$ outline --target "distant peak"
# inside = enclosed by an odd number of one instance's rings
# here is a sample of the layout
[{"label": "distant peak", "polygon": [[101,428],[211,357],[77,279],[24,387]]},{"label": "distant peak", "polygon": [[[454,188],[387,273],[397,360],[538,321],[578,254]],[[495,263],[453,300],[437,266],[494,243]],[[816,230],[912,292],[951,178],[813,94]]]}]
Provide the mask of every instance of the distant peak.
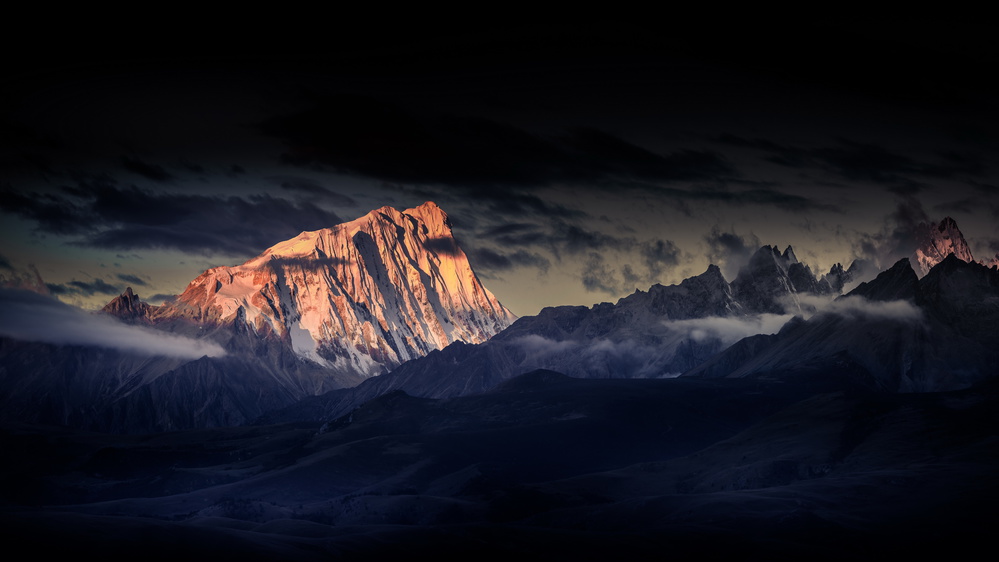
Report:
[{"label": "distant peak", "polygon": [[145,316],[153,307],[145,303],[141,302],[140,297],[133,292],[131,287],[127,287],[122,294],[114,298],[102,308],[102,312],[124,319],[132,319]]},{"label": "distant peak", "polygon": [[955,220],[951,216],[946,216],[938,223],[934,222],[922,225],[924,229],[919,235],[918,246],[911,255],[913,267],[919,276],[925,276],[932,267],[941,262],[949,255],[953,254],[962,261],[969,262],[975,261],[973,254]]},{"label": "distant peak", "polygon": [[719,267],[714,264],[710,264],[704,273],[698,276],[698,278],[715,280],[719,280],[724,283],[727,283]]},{"label": "distant peak", "polygon": [[954,229],[959,229],[956,222],[952,217],[946,217],[939,223],[938,228],[939,231],[942,232],[949,228]]},{"label": "distant peak", "polygon": [[798,263],[798,261],[792,247],[788,245],[781,257],[790,264]]},{"label": "distant peak", "polygon": [[908,258],[901,258],[892,267],[878,274],[876,278],[868,282],[862,283],[846,296],[861,296],[869,300],[886,301],[917,298],[918,292],[918,278]]},{"label": "distant peak", "polygon": [[432,201],[428,201],[418,206],[404,211],[404,214],[418,216],[422,218],[429,217],[442,217],[446,218],[447,216],[441,207]]},{"label": "distant peak", "polygon": [[419,206],[405,211],[403,213],[418,219],[427,225],[433,235],[438,236],[450,236],[452,227],[448,215],[434,201],[428,201]]},{"label": "distant peak", "polygon": [[893,264],[887,271],[903,271],[907,269],[912,269],[910,261],[908,257],[904,257],[906,258],[902,258]]}]

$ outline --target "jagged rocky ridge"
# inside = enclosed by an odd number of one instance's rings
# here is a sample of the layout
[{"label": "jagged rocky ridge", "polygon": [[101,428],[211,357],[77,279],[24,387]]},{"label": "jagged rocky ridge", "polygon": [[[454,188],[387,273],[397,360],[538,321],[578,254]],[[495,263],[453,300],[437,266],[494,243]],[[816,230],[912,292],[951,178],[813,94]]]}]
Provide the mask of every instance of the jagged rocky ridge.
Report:
[{"label": "jagged rocky ridge", "polygon": [[997,375],[999,360],[999,271],[974,262],[968,263],[951,254],[920,279],[906,257],[872,281],[864,283],[836,301],[826,310],[806,320],[796,318],[775,335],[759,335],[742,340],[703,364],[687,372],[685,376],[738,378],[745,377],[769,378],[846,376],[865,385],[888,391],[919,392],[961,389]]},{"label": "jagged rocky ridge", "polygon": [[240,266],[211,268],[193,281],[177,299],[158,308],[149,307],[145,316],[155,325],[187,320],[203,326],[244,324],[256,333],[281,339],[299,355],[334,370],[372,376],[384,373],[404,362],[457,341],[480,343],[506,327],[516,318],[481,284],[455,240],[448,216],[433,201],[403,212],[385,206],[353,221],[319,231],[307,232],[274,246]]},{"label": "jagged rocky ridge", "polygon": [[[267,420],[331,418],[344,414],[361,403],[397,389],[415,396],[439,398],[483,392],[514,376],[539,368],[555,370],[577,378],[655,378],[676,376],[699,365],[745,335],[777,330],[793,314],[802,312],[799,295],[832,293],[829,282],[815,278],[808,267],[798,262],[790,246],[782,253],[776,247],[762,246],[730,285],[717,266],[711,265],[704,273],[672,286],[655,285],[612,303],[601,303],[589,308],[581,306],[548,307],[534,317],[523,317],[485,343],[476,345],[457,343],[404,364],[391,373],[350,388],[312,398],[285,411],[268,416]],[[850,278],[839,266],[840,276]]]},{"label": "jagged rocky ridge", "polygon": [[349,386],[456,341],[483,342],[516,319],[480,282],[454,239],[446,213],[430,202],[402,212],[386,207],[336,227],[305,233],[271,248],[240,266],[212,268],[194,280],[175,301],[158,307],[143,303],[130,288],[106,305],[102,312],[132,324],[220,344],[226,356],[195,359],[138,356],[107,349],[22,342],[5,339],[0,342],[0,384],[6,391],[0,399],[0,420],[67,425],[96,430],[139,432],[241,424],[302,398]]},{"label": "jagged rocky ridge", "polygon": [[920,224],[919,237],[916,249],[909,258],[913,268],[919,277],[925,276],[933,266],[942,261],[948,256],[952,254],[961,260],[969,263],[976,262],[969,247],[955,220],[950,217],[946,217],[938,223]]}]

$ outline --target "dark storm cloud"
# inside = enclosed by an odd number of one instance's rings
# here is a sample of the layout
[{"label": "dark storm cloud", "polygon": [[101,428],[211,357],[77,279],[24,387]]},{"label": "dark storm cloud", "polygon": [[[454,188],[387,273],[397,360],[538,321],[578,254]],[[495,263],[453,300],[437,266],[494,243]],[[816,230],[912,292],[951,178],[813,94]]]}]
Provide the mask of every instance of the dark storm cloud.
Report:
[{"label": "dark storm cloud", "polygon": [[37,223],[39,230],[55,234],[76,234],[86,231],[88,227],[83,210],[56,195],[50,194],[26,194],[15,190],[6,184],[0,191],[0,210],[17,215]]},{"label": "dark storm cloud", "polygon": [[782,166],[797,169],[818,169],[849,182],[868,181],[888,186],[892,190],[903,193],[914,193],[926,187],[925,183],[914,178],[927,179],[979,177],[987,171],[987,166],[979,153],[950,150],[936,152],[931,158],[917,160],[878,144],[852,141],[848,139],[837,139],[837,145],[817,148],[804,148],[780,144],[770,140],[757,138],[749,139],[731,134],[724,134],[715,138],[718,142],[732,146],[756,149],[769,153],[766,160]]},{"label": "dark storm cloud", "polygon": [[643,278],[635,272],[630,264],[626,264],[622,269],[622,275],[625,286],[636,286],[643,283]]},{"label": "dark storm cloud", "polygon": [[[586,238],[586,245],[580,246],[580,250],[587,253],[580,279],[585,289],[591,292],[602,292],[613,295],[629,291],[638,286],[661,282],[663,278],[663,274],[680,263],[683,254],[675,243],[669,240],[654,239],[640,242],[632,238],[604,239]],[[638,256],[643,267],[643,271],[638,271],[629,263],[624,264],[621,269],[622,282],[605,259],[605,250],[611,250],[617,257]]]},{"label": "dark storm cloud", "polygon": [[856,253],[859,257],[871,260],[879,267],[886,267],[901,258],[911,255],[925,236],[930,219],[917,199],[909,196],[901,199],[892,213],[886,217],[884,225],[880,231],[873,234],[863,233],[854,244]]},{"label": "dark storm cloud", "polygon": [[341,207],[357,207],[358,203],[352,198],[333,191],[314,181],[304,178],[282,177],[272,177],[268,179],[276,182],[284,190],[299,193],[324,200]]},{"label": "dark storm cloud", "polygon": [[621,238],[595,230],[586,229],[576,225],[560,221],[553,224],[553,233],[549,240],[553,247],[553,251],[566,251],[571,254],[578,254],[592,250],[620,249],[634,244],[634,238]]},{"label": "dark storm cloud", "polygon": [[[546,217],[577,218],[586,216],[586,212],[568,208],[560,204],[545,201],[539,197],[510,190],[487,193],[484,196],[493,200],[488,203],[488,207],[491,212],[507,217],[515,217],[520,218],[533,215]],[[478,196],[483,196],[480,192]]]},{"label": "dark storm cloud", "polygon": [[642,243],[640,247],[640,253],[648,270],[650,280],[657,280],[668,269],[677,266],[680,262],[681,252],[677,246],[670,240],[660,240],[658,239]]},{"label": "dark storm cloud", "polygon": [[533,231],[539,228],[538,225],[531,223],[508,223],[490,228],[483,232],[483,236],[490,239],[501,236],[522,234],[527,231]]},{"label": "dark storm cloud", "polygon": [[735,176],[738,172],[720,154],[709,151],[687,149],[664,155],[657,154],[595,129],[579,129],[564,138],[564,143],[573,149],[577,157],[589,164],[597,172],[596,177],[601,179],[630,178],[661,182],[715,180],[727,176]]},{"label": "dark storm cloud", "polygon": [[316,100],[314,108],[297,114],[271,119],[261,126],[265,133],[284,139],[290,147],[284,156],[286,162],[302,166],[327,165],[337,170],[393,182],[444,185],[461,190],[469,196],[503,200],[511,193],[500,186],[543,186],[561,183],[594,184],[604,180],[623,179],[663,182],[715,179],[720,175],[736,175],[735,170],[720,154],[707,151],[686,150],[664,155],[655,153],[604,132],[593,129],[576,129],[558,136],[541,136],[509,124],[479,117],[422,114],[367,97],[345,95]]},{"label": "dark storm cloud", "polygon": [[468,254],[471,263],[476,271],[480,268],[487,271],[502,271],[509,270],[519,267],[528,267],[537,269],[543,273],[547,273],[551,265],[549,260],[537,253],[520,250],[512,252],[502,252],[487,248],[471,249]]},{"label": "dark storm cloud", "polygon": [[990,201],[977,197],[967,197],[962,199],[936,204],[932,208],[936,211],[946,214],[951,213],[976,214],[981,211],[985,211],[994,215],[999,213],[999,205]]},{"label": "dark storm cloud", "polygon": [[716,224],[705,237],[709,249],[707,256],[710,262],[720,266],[726,279],[732,280],[737,275],[740,268],[748,263],[750,258],[760,246],[760,241],[754,234],[744,237],[732,232],[723,232]]},{"label": "dark storm cloud", "polygon": [[621,284],[602,256],[595,252],[588,253],[580,278],[584,288],[590,292],[602,292],[611,295],[618,295],[621,291]]},{"label": "dark storm cloud", "polygon": [[546,228],[540,225],[532,224],[518,223],[507,226],[515,227],[492,236],[485,237],[503,247],[524,246],[538,246],[550,244],[550,236]]},{"label": "dark storm cloud", "polygon": [[0,254],[0,269],[13,270],[14,268],[8,259],[4,256]]},{"label": "dark storm cloud", "polygon": [[40,232],[78,235],[75,245],[122,250],[165,248],[187,251],[253,254],[277,242],[291,237],[305,230],[314,230],[342,223],[338,216],[307,201],[294,202],[266,194],[228,197],[157,192],[136,187],[120,187],[110,179],[83,180],[56,193],[29,196],[9,188],[0,191],[0,209],[35,221]]},{"label": "dark storm cloud", "polygon": [[129,274],[120,274],[120,273],[115,276],[120,280],[137,286],[145,286],[149,284],[146,281],[135,275]]},{"label": "dark storm cloud", "polygon": [[[682,251],[673,241],[660,239],[640,240],[632,236],[617,236],[560,220],[551,220],[542,225],[529,223],[513,223],[490,228],[481,237],[506,247],[537,248],[548,250],[560,261],[563,255],[580,256],[589,253],[591,262],[594,254],[601,256],[608,252],[624,256],[637,257],[644,268],[641,275],[628,264],[624,273],[628,285],[638,281],[647,282],[657,282],[667,270],[678,265],[682,258]],[[518,264],[538,266],[543,265],[547,270],[548,260],[538,261],[539,255],[534,252],[532,259],[521,259]],[[504,263],[496,256],[484,255],[482,261],[486,263],[495,262],[498,268]],[[589,286],[595,287],[594,276],[589,276]]]},{"label": "dark storm cloud", "polygon": [[99,278],[96,278],[90,282],[85,281],[73,280],[64,284],[56,284],[46,283],[46,286],[53,295],[68,295],[72,294],[85,296],[102,295],[117,295],[121,293],[122,289],[110,284]]},{"label": "dark storm cloud", "polygon": [[149,180],[160,183],[169,182],[175,178],[161,166],[148,163],[138,159],[126,156],[122,158],[122,167],[128,171],[141,176]]},{"label": "dark storm cloud", "polygon": [[808,197],[787,193],[774,189],[729,190],[710,186],[699,186],[688,189],[682,189],[653,184],[631,182],[617,186],[644,190],[685,203],[689,201],[699,201],[725,204],[735,206],[755,205],[770,206],[790,211],[824,211],[842,213],[842,209],[835,205],[820,202]]}]

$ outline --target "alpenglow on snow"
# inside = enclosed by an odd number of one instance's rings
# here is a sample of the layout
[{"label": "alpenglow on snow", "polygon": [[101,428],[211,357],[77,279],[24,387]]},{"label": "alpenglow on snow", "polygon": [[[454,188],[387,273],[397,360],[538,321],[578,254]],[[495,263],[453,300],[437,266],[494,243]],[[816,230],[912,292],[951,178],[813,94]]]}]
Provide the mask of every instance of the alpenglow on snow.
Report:
[{"label": "alpenglow on snow", "polygon": [[365,376],[373,376],[458,340],[478,344],[505,328],[517,318],[481,284],[453,236],[451,224],[445,212],[432,201],[401,212],[387,205],[351,222],[302,234],[271,247],[240,266],[211,268],[194,280],[176,300],[150,313],[153,320],[185,317],[200,323],[244,323],[260,334],[272,334],[289,342],[298,355],[339,370],[353,370]]}]

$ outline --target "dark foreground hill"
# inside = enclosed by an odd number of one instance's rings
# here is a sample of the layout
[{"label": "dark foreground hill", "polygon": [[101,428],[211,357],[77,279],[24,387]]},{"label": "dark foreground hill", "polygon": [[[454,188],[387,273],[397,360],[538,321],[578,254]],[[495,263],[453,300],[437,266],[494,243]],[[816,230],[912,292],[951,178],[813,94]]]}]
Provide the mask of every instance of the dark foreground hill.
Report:
[{"label": "dark foreground hill", "polygon": [[110,435],[6,425],[0,435],[3,451],[0,523],[8,548],[30,547],[32,553],[202,559],[384,559],[389,556],[437,559],[493,559],[532,554],[572,560],[733,556],[751,559],[871,559],[943,548],[958,558],[987,541],[997,521],[994,508],[999,497],[999,386],[992,384],[948,393],[880,394],[834,382],[737,380],[581,380],[541,370],[508,381],[484,394],[444,400],[417,398],[395,391],[319,428],[308,424],[228,428],[139,436]]}]

